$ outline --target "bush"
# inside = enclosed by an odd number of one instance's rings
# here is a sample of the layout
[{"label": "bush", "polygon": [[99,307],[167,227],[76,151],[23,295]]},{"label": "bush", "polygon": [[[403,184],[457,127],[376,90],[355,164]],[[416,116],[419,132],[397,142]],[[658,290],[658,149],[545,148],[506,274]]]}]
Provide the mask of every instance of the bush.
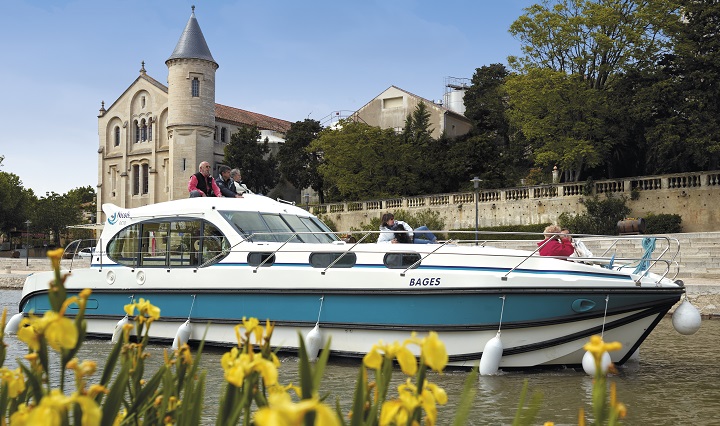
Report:
[{"label": "bush", "polygon": [[[549,223],[540,223],[542,224],[522,225],[513,225],[479,228],[478,231],[483,233],[478,236],[483,240],[520,240],[537,239],[538,234],[542,233]],[[455,240],[466,240],[474,238],[474,234],[466,232],[450,232],[449,238]],[[494,234],[491,232],[504,232],[531,233],[534,235],[512,234]],[[455,231],[470,231],[474,232],[476,228],[462,228]]]},{"label": "bush", "polygon": [[578,234],[613,235],[617,235],[617,222],[626,217],[630,212],[630,208],[626,205],[627,199],[625,196],[615,197],[608,193],[604,200],[600,200],[597,195],[582,201],[582,203],[586,208],[586,213],[574,215],[563,213],[558,217],[558,222],[561,227],[568,228],[571,233]]},{"label": "bush", "polygon": [[682,226],[681,224],[682,220],[680,215],[674,214],[658,214],[648,213],[644,218],[646,226],[646,233],[651,234],[657,234],[678,233],[682,232]]}]

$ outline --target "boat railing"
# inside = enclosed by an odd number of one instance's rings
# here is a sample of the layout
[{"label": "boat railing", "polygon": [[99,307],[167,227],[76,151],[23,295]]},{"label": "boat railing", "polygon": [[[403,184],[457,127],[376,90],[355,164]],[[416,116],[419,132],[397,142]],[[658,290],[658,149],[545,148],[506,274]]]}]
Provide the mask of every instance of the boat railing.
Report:
[{"label": "boat railing", "polygon": [[[196,269],[210,265],[233,251],[246,251],[242,246],[249,242],[280,242],[253,268],[256,273],[289,243],[309,240],[312,234],[319,241],[332,239],[340,249],[337,257],[321,271],[323,275],[351,252],[359,251],[383,231],[353,230],[345,232],[318,232],[314,231],[300,232],[256,232],[243,236],[243,239],[231,246],[223,244],[209,253],[187,248],[181,254],[186,262],[179,262],[174,256],[178,254],[166,243],[155,252],[153,248],[153,255],[159,259],[157,265],[143,262],[153,257],[144,252],[123,251],[124,264],[131,267],[154,266],[164,266],[169,268],[177,266],[190,266]],[[651,271],[662,278],[668,277],[674,280],[679,272],[678,258],[680,247],[678,239],[664,235],[656,236],[637,235],[607,236],[580,234],[567,234],[577,241],[581,241],[593,251],[603,253],[598,256],[574,257],[558,257],[565,260],[597,265],[611,269],[620,270],[631,267],[637,269],[638,281],[647,276]],[[440,240],[434,245],[411,265],[402,271],[401,276],[427,259],[442,253],[442,248],[453,245],[507,248],[524,250],[523,253],[502,253],[503,257],[517,257],[518,261],[501,279],[506,279],[526,262],[538,254],[541,245],[536,244],[544,238],[542,234],[529,232],[461,231],[428,231],[440,236],[451,234],[453,239]],[[93,258],[98,259],[94,266],[103,267],[105,246],[101,241],[95,240],[96,246],[102,251],[93,253]],[[65,254],[72,253],[73,259],[86,240],[77,240],[68,245],[73,251],[66,250]],[[211,238],[222,238],[218,236],[197,236],[194,241],[206,241]],[[143,241],[139,244],[143,247],[155,247],[151,241]],[[641,256],[633,256],[630,251],[638,252],[644,248],[646,252]],[[496,255],[491,253],[481,253],[486,256]],[[656,246],[660,250],[653,256]]]}]

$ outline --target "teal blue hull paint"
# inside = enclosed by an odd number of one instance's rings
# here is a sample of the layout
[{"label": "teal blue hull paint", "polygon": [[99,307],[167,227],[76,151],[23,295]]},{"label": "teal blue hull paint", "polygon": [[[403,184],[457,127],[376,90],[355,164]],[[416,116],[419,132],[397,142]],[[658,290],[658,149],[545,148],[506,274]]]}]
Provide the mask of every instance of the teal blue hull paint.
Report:
[{"label": "teal blue hull paint", "polygon": [[[320,323],[407,327],[490,326],[499,323],[502,304],[501,295],[506,295],[502,321],[505,327],[521,326],[529,324],[539,325],[556,321],[571,321],[604,315],[606,294],[610,294],[607,309],[608,315],[665,304],[671,305],[680,298],[681,292],[658,292],[648,291],[625,293],[610,290],[606,292],[550,289],[545,291],[516,289],[512,291],[491,290],[483,292],[460,290],[453,292],[446,289],[437,292],[420,290],[371,292],[367,294],[313,291],[293,292],[288,290],[275,292],[218,290],[201,291],[135,291],[134,300],[145,298],[161,309],[161,318],[191,318],[196,321],[239,321],[243,316],[282,322],[312,324],[317,320],[320,307],[320,297],[324,296]],[[111,292],[95,291],[90,297],[88,315],[119,317],[124,315],[123,307],[130,302],[131,292]],[[23,311],[33,311],[40,314],[50,308],[45,292],[31,296]],[[577,300],[583,300],[585,305],[594,303],[593,307],[576,312]],[[73,313],[77,309],[72,307],[68,312]]]}]

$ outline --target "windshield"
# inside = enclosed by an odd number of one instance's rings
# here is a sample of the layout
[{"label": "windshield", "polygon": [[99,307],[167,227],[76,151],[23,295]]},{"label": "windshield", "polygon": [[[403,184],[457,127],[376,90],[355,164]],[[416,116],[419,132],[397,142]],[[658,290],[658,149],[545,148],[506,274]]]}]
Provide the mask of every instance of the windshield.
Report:
[{"label": "windshield", "polygon": [[319,243],[327,243],[338,240],[337,236],[325,225],[317,219],[286,214],[282,214],[251,212],[221,211],[221,215],[234,226],[240,235],[253,241],[284,242],[290,239],[290,242]]}]

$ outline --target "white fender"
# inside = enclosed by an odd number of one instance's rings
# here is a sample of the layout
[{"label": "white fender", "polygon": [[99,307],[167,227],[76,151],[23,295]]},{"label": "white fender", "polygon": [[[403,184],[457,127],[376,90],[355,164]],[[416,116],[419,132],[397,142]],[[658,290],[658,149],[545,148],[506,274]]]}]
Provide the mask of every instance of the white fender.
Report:
[{"label": "white fender", "polygon": [[10,335],[14,335],[17,333],[20,323],[24,316],[24,313],[18,313],[13,315],[6,325],[4,331],[5,334]]},{"label": "white fender", "polygon": [[674,312],[672,316],[672,324],[677,332],[684,335],[692,335],[699,330],[701,323],[701,315],[697,308],[690,302],[686,298]]},{"label": "white fender", "polygon": [[305,343],[309,361],[314,362],[317,360],[319,352],[322,347],[323,343],[323,336],[319,328],[319,324],[316,324],[314,328],[308,332],[305,338]]},{"label": "white fender", "polygon": [[494,338],[489,340],[484,347],[481,357],[479,368],[479,374],[483,376],[497,374],[503,351],[503,347],[501,339],[501,333],[499,330]]},{"label": "white fender", "polygon": [[122,338],[123,328],[125,324],[129,323],[129,319],[128,315],[126,315],[120,320],[119,320],[115,326],[112,337],[111,342],[112,343],[117,343],[118,340]]},{"label": "white fender", "polygon": [[191,332],[191,325],[189,319],[181,325],[178,329],[175,336],[172,346],[172,350],[176,350],[181,346],[187,343],[189,339]]},{"label": "white fender", "polygon": [[[582,360],[582,365],[583,369],[587,374],[591,376],[595,376],[597,366],[596,366],[594,357],[592,353],[586,350]],[[606,374],[609,368],[612,363],[611,357],[606,350],[602,355],[600,368],[602,373]]]}]

